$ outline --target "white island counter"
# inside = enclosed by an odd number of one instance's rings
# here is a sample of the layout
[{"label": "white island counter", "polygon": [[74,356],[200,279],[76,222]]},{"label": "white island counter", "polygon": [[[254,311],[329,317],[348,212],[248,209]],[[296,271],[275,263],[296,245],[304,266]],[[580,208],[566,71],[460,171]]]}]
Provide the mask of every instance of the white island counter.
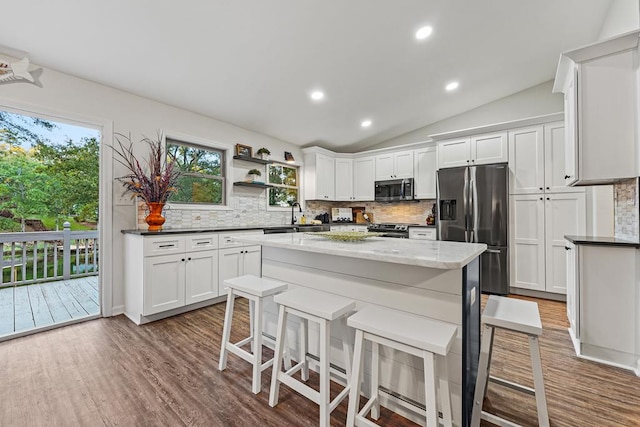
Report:
[{"label": "white island counter", "polygon": [[[481,244],[372,237],[360,242],[335,242],[313,234],[293,233],[289,234],[238,236],[237,241],[262,245],[262,276],[289,283],[290,288],[307,287],[348,297],[357,302],[356,309],[372,304],[404,311],[457,325],[458,336],[447,359],[451,389],[455,425],[467,425],[470,415],[479,351],[480,317],[479,256],[487,247]],[[421,361],[412,356],[385,348],[381,353],[381,384],[385,393],[384,405],[415,420],[415,416],[398,406],[398,398],[423,404],[425,400]],[[332,335],[332,362],[340,366],[342,346],[339,340],[340,332],[333,330]],[[277,308],[271,306],[266,321],[267,333],[275,333]],[[311,337],[309,349],[310,353],[317,354],[318,343]],[[297,335],[291,329],[288,338],[294,348],[297,343]],[[368,377],[365,372],[365,384],[363,390],[368,390]],[[310,325],[311,332],[318,331]]]}]

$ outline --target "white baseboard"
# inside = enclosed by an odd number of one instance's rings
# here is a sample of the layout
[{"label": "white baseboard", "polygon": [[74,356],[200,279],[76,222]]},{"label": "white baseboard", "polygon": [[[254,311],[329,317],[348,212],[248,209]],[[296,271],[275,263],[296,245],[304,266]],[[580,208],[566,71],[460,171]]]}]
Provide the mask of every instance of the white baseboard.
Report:
[{"label": "white baseboard", "polygon": [[511,286],[510,289],[510,293],[512,294],[538,298],[552,300],[557,301],[566,302],[566,295],[564,294],[545,292],[533,290],[518,288]]},{"label": "white baseboard", "polygon": [[112,307],[111,312],[111,316],[114,316],[119,315],[124,313],[124,305],[118,305],[120,306],[116,306]]}]

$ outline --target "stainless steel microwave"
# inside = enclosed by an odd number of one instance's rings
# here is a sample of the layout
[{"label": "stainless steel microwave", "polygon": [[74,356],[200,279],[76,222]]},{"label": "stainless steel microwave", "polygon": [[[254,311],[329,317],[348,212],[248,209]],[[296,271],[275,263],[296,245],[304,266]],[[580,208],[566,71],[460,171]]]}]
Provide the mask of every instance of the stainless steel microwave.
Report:
[{"label": "stainless steel microwave", "polygon": [[414,200],[414,189],[413,191],[414,180],[412,177],[407,179],[399,179],[393,180],[375,181],[375,201],[384,202]]}]

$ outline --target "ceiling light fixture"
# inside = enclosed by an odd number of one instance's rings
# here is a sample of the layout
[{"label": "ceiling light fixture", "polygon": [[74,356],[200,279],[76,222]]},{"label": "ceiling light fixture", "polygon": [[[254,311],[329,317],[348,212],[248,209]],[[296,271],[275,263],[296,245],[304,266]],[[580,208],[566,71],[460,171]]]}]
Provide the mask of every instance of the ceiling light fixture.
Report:
[{"label": "ceiling light fixture", "polygon": [[323,92],[318,90],[319,91],[313,91],[310,96],[312,100],[317,101],[324,99],[325,95]]},{"label": "ceiling light fixture", "polygon": [[368,119],[361,121],[361,127],[366,128],[370,127],[372,123],[372,121]]},{"label": "ceiling light fixture", "polygon": [[449,83],[445,86],[445,89],[448,91],[453,91],[459,87],[459,83],[456,81],[454,81]]},{"label": "ceiling light fixture", "polygon": [[421,28],[415,33],[415,38],[418,40],[423,40],[430,36],[431,35],[433,30],[431,26],[425,26]]}]

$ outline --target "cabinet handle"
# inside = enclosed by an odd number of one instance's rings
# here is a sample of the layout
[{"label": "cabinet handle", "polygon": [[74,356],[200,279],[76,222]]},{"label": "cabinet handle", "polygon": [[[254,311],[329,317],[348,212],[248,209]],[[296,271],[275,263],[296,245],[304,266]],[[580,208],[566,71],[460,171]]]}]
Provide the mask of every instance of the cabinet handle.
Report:
[{"label": "cabinet handle", "polygon": [[181,261],[184,262],[185,260],[185,258],[182,258]]},{"label": "cabinet handle", "polygon": [[212,243],[209,241],[200,241],[202,242],[197,242],[196,245],[206,245]]},{"label": "cabinet handle", "polygon": [[570,175],[566,175],[565,174],[564,179],[568,179],[572,177]]},{"label": "cabinet handle", "polygon": [[468,163],[471,161],[469,160],[465,161]]},{"label": "cabinet handle", "polygon": [[550,190],[550,187],[546,187],[546,190]]},{"label": "cabinet handle", "polygon": [[186,260],[190,261],[193,259],[190,257]]},{"label": "cabinet handle", "polygon": [[543,198],[541,196],[539,200],[543,200]]},{"label": "cabinet handle", "polygon": [[175,245],[173,244],[165,244],[163,245],[158,245],[159,248],[168,248],[175,247]]},{"label": "cabinet handle", "polygon": [[572,249],[570,247],[566,247],[565,245],[565,250],[567,250],[567,251]]},{"label": "cabinet handle", "polygon": [[543,187],[539,187],[539,190],[543,190]]},{"label": "cabinet handle", "polygon": [[549,196],[548,198],[547,196],[546,200],[550,200]]}]

